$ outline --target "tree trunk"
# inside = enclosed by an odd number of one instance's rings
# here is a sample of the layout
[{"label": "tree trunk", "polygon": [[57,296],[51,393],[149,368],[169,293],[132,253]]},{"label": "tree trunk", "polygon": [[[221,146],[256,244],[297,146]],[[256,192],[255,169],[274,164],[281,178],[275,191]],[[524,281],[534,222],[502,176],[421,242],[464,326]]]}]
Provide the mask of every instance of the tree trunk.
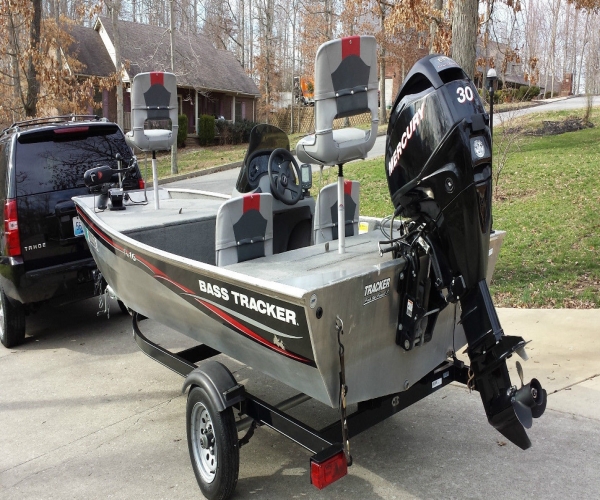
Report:
[{"label": "tree trunk", "polygon": [[28,58],[26,74],[27,86],[27,92],[24,109],[27,117],[35,117],[37,113],[37,107],[40,87],[36,65],[36,61],[34,61],[34,56],[38,51],[40,39],[42,3],[41,0],[32,0],[33,10],[33,16],[30,28],[30,39],[31,53]]},{"label": "tree trunk", "polygon": [[[60,23],[60,4],[58,0],[54,0],[52,4],[54,12],[53,11],[56,26],[58,30]],[[58,42],[55,53],[56,58],[58,71],[60,72],[62,69],[61,50]]]},{"label": "tree trunk", "polygon": [[252,0],[248,0],[248,9],[249,25],[248,23],[249,31],[249,59],[248,64],[251,74],[253,70],[254,61],[253,48],[254,44],[254,40],[252,8]]},{"label": "tree trunk", "polygon": [[581,76],[583,69],[583,62],[585,50],[588,41],[587,39],[588,35],[589,19],[590,15],[589,10],[586,14],[586,18],[584,31],[584,35],[582,43],[581,54],[579,65],[578,73],[577,86],[578,92],[581,84]]},{"label": "tree trunk", "polygon": [[240,62],[243,68],[246,69],[245,50],[245,5],[244,0],[239,0],[238,5],[238,12],[239,40],[238,38],[241,58]]},{"label": "tree trunk", "polygon": [[380,62],[379,66],[380,70],[380,83],[379,106],[379,124],[387,124],[387,113],[385,100],[386,88],[386,83],[385,79],[386,75],[386,61],[385,38],[385,7],[380,1],[379,5],[380,13],[380,31],[382,39],[382,42],[380,46]]},{"label": "tree trunk", "polygon": [[571,60],[570,65],[571,72],[573,73],[572,82],[572,90],[574,94],[578,94],[579,89],[575,87],[575,79],[577,75],[577,43],[578,27],[579,9],[575,9],[575,17],[572,32]]},{"label": "tree trunk", "polygon": [[[170,43],[170,59],[171,71],[175,74],[174,47],[174,17],[173,0],[170,0],[169,3],[170,10],[169,11],[169,21]],[[178,173],[177,158],[177,138],[176,136],[171,149],[171,174],[174,175]]]},{"label": "tree trunk", "polygon": [[23,102],[22,93],[22,87],[20,70],[19,57],[18,59],[19,49],[18,36],[17,29],[14,23],[14,18],[12,13],[7,16],[8,24],[8,30],[10,39],[8,43],[10,47],[10,64],[12,80],[12,89],[15,106],[11,106],[12,110],[12,122],[18,121],[22,118],[22,114],[17,111],[16,102]]},{"label": "tree trunk", "polygon": [[475,70],[477,34],[478,28],[478,0],[455,0],[452,22],[452,57],[463,69],[470,78],[473,79]]},{"label": "tree trunk", "polygon": [[122,77],[123,70],[121,58],[120,41],[118,22],[121,5],[120,0],[116,0],[110,4],[113,33],[113,40],[115,51],[115,65],[118,76],[116,88],[117,106],[117,123],[122,129],[124,125],[123,110],[123,88]]},{"label": "tree trunk", "polygon": [[[432,19],[430,22],[430,40],[429,53],[432,54],[434,53],[434,46],[437,35],[438,25],[436,20]],[[443,7],[443,0],[432,0],[433,7],[437,10],[441,11]]]},{"label": "tree trunk", "polygon": [[551,59],[552,70],[551,81],[552,86],[551,91],[551,97],[554,97],[554,85],[556,69],[556,41],[558,21],[559,16],[560,12],[560,6],[561,0],[553,0],[552,9],[552,13],[553,19],[552,23],[551,46],[551,52],[552,50]]}]

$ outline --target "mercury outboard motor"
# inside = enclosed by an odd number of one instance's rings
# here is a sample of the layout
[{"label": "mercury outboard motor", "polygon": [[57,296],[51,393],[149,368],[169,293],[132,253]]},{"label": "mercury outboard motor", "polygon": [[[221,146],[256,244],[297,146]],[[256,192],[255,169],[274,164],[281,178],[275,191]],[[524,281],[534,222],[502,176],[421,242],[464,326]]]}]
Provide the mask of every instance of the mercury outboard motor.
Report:
[{"label": "mercury outboard motor", "polygon": [[466,336],[474,386],[480,393],[489,422],[508,439],[523,449],[532,446],[523,426],[531,427],[531,418],[541,417],[546,405],[546,392],[535,379],[518,389],[511,382],[505,360],[515,352],[525,358],[523,338],[504,335],[485,279],[487,268],[491,223],[492,179],[492,158],[489,119],[475,87],[461,68],[450,57],[431,55],[419,60],[409,73],[393,105],[387,135],[385,165],[388,184],[396,215],[409,220],[403,227],[401,238],[390,241],[390,251],[407,260],[407,267],[400,277],[404,287],[398,321],[397,343],[407,351],[417,347],[430,339],[437,314],[449,303],[460,302],[461,320]]}]

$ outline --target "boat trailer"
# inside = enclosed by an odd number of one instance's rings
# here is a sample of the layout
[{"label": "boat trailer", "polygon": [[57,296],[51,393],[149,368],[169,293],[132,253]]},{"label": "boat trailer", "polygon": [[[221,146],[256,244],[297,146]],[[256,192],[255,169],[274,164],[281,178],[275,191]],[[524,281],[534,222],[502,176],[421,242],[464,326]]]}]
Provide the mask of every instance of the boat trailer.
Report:
[{"label": "boat trailer", "polygon": [[237,442],[238,449],[248,444],[258,426],[266,426],[300,445],[313,454],[310,459],[310,482],[320,490],[347,474],[347,467],[352,464],[348,440],[376,425],[453,382],[459,383],[472,390],[477,390],[470,368],[463,362],[453,356],[430,372],[410,387],[406,381],[404,391],[358,403],[355,411],[319,430],[312,428],[285,412],[307,401],[310,397],[301,393],[272,405],[251,394],[243,385],[236,382],[234,377],[224,365],[212,359],[221,352],[202,344],[174,353],[149,340],[140,330],[139,322],[145,318],[137,313],[133,313],[133,336],[138,346],[146,355],[185,378],[182,392],[199,386],[210,393],[216,405],[221,405],[222,409],[232,408],[237,411],[239,419],[235,425],[236,432],[247,431]]}]

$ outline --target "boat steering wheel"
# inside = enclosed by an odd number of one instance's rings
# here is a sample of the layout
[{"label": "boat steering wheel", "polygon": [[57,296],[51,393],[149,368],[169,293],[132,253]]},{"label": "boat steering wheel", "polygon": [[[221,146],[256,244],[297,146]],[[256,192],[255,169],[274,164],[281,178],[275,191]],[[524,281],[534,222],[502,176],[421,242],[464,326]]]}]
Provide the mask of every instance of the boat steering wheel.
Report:
[{"label": "boat steering wheel", "polygon": [[[302,197],[302,188],[296,181],[301,179],[300,170],[295,158],[287,149],[279,148],[273,151],[270,156],[268,162],[268,174],[270,182],[271,191],[274,197],[285,204],[290,205],[296,204]],[[274,171],[273,164],[278,161],[278,171]],[[284,196],[287,189],[291,194],[291,198]],[[293,166],[294,173],[292,173],[290,165]]]}]

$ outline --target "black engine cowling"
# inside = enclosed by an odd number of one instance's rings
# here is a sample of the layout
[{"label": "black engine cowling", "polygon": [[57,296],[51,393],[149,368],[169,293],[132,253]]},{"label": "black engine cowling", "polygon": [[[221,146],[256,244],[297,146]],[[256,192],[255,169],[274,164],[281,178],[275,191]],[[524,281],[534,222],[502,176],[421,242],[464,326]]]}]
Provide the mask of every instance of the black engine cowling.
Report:
[{"label": "black engine cowling", "polygon": [[[536,403],[521,404],[519,392],[511,383],[505,360],[515,352],[521,352],[525,343],[522,338],[504,335],[485,279],[486,275],[491,227],[492,155],[489,119],[475,87],[461,68],[450,57],[431,55],[419,60],[409,73],[393,105],[387,135],[385,165],[389,190],[396,214],[410,220],[406,234],[413,235],[410,243],[396,246],[398,254],[406,258],[408,268],[402,309],[399,313],[397,343],[409,351],[417,344],[418,322],[442,307],[440,296],[447,302],[460,302],[462,323],[468,344],[468,350],[476,388],[480,393],[489,422],[505,436],[524,450],[531,445],[521,421],[540,416],[546,406]],[[428,279],[418,277],[421,266],[430,262],[435,274],[435,285],[430,287]],[[536,387],[536,394],[544,390]]]},{"label": "black engine cowling", "polygon": [[423,217],[437,226],[440,242],[453,274],[462,275],[468,289],[486,277],[491,216],[491,140],[488,125],[489,120],[475,87],[460,67],[449,57],[436,55],[425,57],[415,64],[401,89],[392,109],[388,130],[385,164],[390,194],[397,213],[409,218]]}]

